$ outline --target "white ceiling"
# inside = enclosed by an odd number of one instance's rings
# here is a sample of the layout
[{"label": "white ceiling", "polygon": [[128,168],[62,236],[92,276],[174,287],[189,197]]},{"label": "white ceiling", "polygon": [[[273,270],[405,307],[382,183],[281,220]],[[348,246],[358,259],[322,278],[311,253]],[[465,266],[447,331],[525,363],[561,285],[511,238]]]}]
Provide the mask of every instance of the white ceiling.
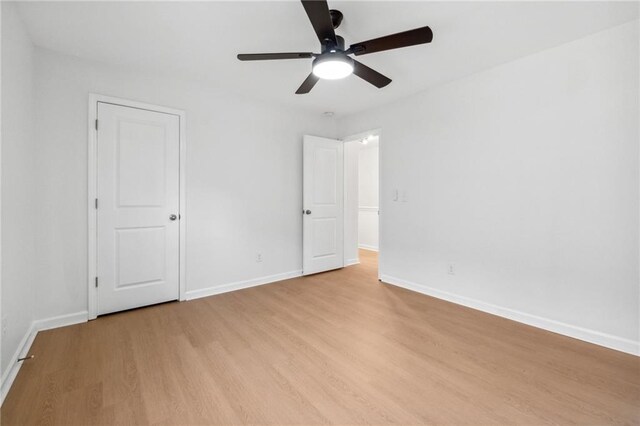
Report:
[{"label": "white ceiling", "polygon": [[19,11],[35,44],[58,52],[122,66],[191,79],[206,80],[211,84],[239,94],[319,112],[334,111],[338,114],[348,114],[394,101],[438,84],[465,76],[638,18],[638,2],[455,2],[329,1],[330,7],[343,11],[344,21],[337,33],[345,38],[347,44],[426,25],[432,28],[435,40],[430,44],[361,56],[357,59],[393,79],[389,86],[379,90],[353,75],[342,81],[320,81],[309,95],[294,95],[295,91],[310,71],[310,60],[239,62],[234,55],[238,53],[293,51],[319,51],[319,45],[302,6],[297,1],[263,2],[26,2],[19,4]]}]

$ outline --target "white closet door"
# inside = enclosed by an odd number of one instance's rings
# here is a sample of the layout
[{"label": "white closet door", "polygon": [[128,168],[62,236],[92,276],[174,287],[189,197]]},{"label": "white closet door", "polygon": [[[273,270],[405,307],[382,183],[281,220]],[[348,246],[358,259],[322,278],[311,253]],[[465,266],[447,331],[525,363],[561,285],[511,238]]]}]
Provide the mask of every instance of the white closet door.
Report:
[{"label": "white closet door", "polygon": [[179,117],[175,115],[99,102],[98,106],[97,161],[97,192],[98,196],[97,231],[98,315],[178,299],[179,289]]}]

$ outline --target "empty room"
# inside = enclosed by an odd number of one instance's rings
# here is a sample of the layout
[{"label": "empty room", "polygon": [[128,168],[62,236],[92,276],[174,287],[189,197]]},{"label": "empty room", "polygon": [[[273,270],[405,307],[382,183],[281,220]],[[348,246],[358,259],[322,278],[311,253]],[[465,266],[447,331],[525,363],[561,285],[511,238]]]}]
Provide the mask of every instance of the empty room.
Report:
[{"label": "empty room", "polygon": [[636,1],[324,1],[1,1],[0,228],[0,425],[308,425],[312,424],[493,425],[640,425],[640,3]]}]

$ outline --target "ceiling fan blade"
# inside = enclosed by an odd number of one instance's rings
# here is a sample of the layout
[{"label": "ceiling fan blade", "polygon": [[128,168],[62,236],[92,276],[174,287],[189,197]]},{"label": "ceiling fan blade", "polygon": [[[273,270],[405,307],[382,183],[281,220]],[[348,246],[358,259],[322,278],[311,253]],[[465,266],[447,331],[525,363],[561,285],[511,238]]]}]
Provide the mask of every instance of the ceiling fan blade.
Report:
[{"label": "ceiling fan blade", "polygon": [[303,6],[310,20],[316,34],[322,45],[326,39],[332,40],[335,43],[337,43],[332,21],[329,11],[329,8],[326,0],[301,0]]},{"label": "ceiling fan blade", "polygon": [[350,45],[349,52],[357,56],[377,52],[411,46],[421,44],[430,43],[433,38],[433,31],[427,26],[415,29],[378,38]]},{"label": "ceiling fan blade", "polygon": [[313,58],[314,54],[310,52],[298,52],[294,53],[270,53],[248,54],[238,54],[237,58],[242,61],[270,60],[289,59],[300,59]]},{"label": "ceiling fan blade", "polygon": [[354,60],[354,69],[353,73],[357,76],[370,83],[378,88],[381,88],[386,86],[393,81],[392,80],[378,72],[357,61]]},{"label": "ceiling fan blade", "polygon": [[310,92],[311,90],[319,80],[319,77],[315,76],[312,72],[304,81],[298,89],[297,88],[296,94],[306,94]]}]

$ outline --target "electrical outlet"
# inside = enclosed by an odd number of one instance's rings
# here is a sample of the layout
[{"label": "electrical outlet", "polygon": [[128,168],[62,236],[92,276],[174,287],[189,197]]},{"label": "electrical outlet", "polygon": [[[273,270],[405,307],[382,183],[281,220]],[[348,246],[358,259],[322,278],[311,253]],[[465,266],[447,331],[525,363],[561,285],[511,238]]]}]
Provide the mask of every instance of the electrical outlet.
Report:
[{"label": "electrical outlet", "polygon": [[451,275],[455,275],[455,267],[454,263],[449,263],[448,266],[448,274]]},{"label": "electrical outlet", "polygon": [[393,193],[393,196],[392,201],[398,201],[399,197],[399,190],[397,189],[395,189]]},{"label": "electrical outlet", "polygon": [[262,262],[263,258],[262,260],[262,255],[261,253],[257,253],[256,258],[256,262],[258,263]]}]

